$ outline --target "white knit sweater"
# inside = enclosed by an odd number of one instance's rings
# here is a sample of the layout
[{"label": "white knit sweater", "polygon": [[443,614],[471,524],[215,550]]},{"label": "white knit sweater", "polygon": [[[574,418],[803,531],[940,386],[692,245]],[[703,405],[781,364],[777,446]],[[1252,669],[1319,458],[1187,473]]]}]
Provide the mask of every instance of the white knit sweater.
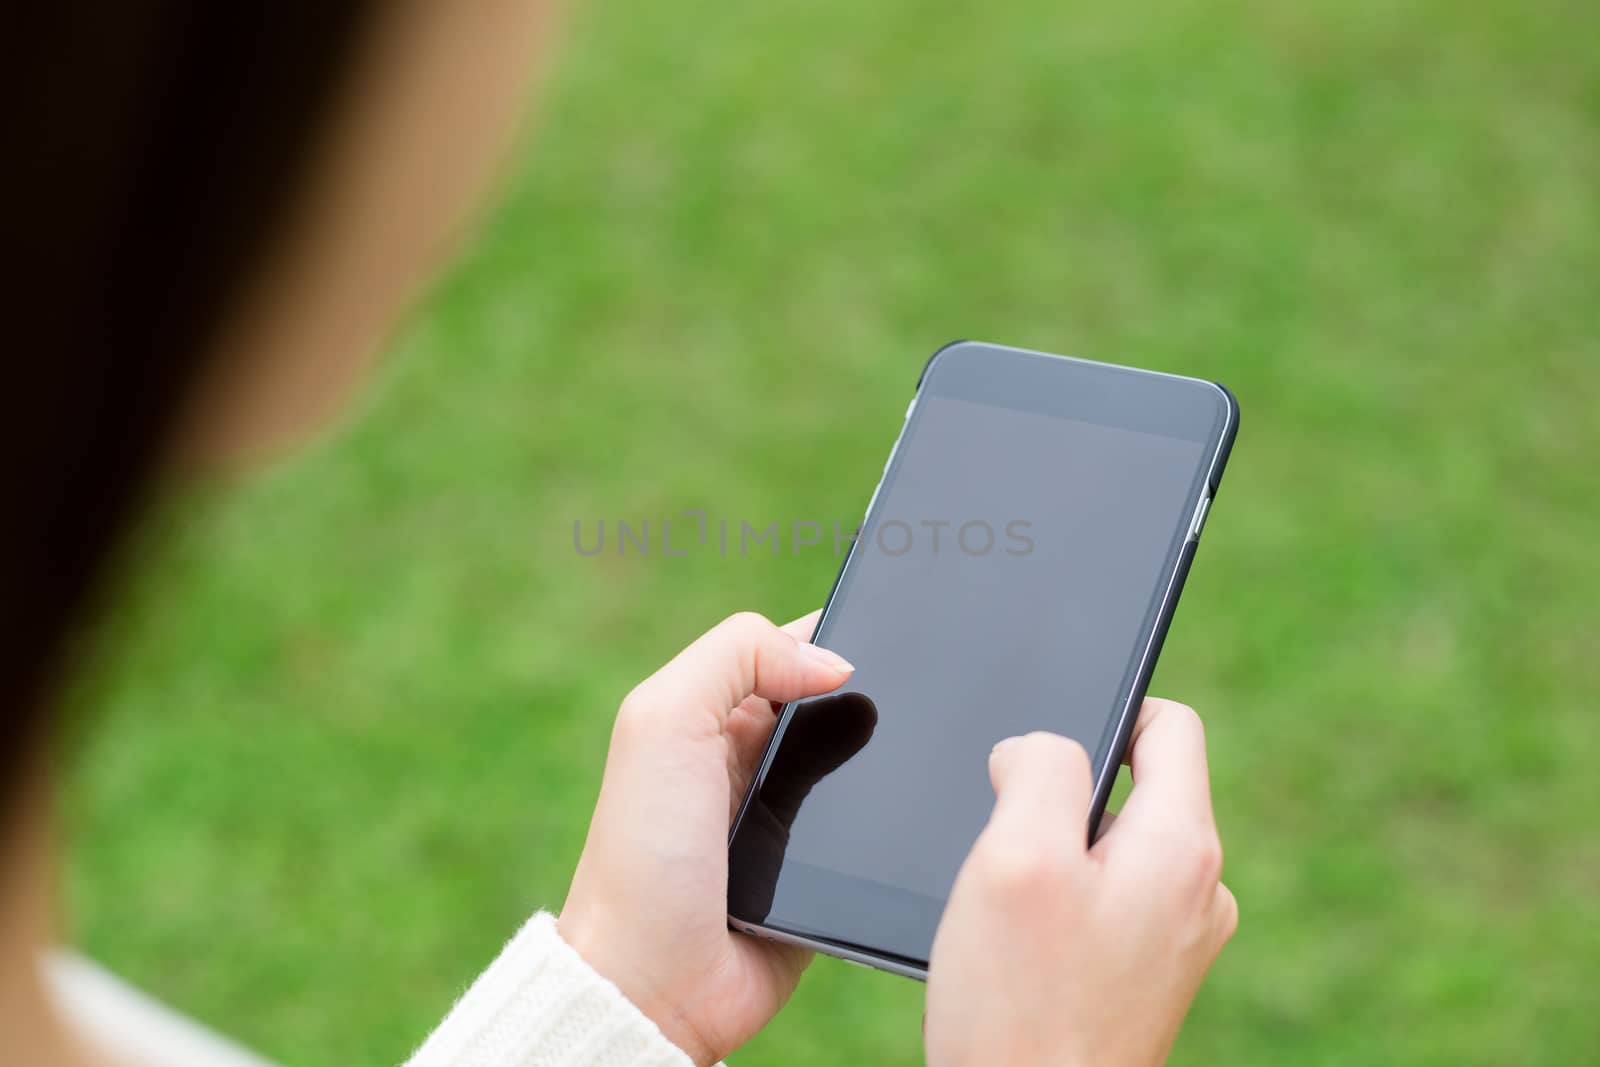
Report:
[{"label": "white knit sweater", "polygon": [[406,1067],[656,1067],[692,1067],[691,1060],[659,1031],[613,984],[590,968],[560,937],[552,914],[538,913],[514,936],[491,966],[476,981],[412,1058]]}]

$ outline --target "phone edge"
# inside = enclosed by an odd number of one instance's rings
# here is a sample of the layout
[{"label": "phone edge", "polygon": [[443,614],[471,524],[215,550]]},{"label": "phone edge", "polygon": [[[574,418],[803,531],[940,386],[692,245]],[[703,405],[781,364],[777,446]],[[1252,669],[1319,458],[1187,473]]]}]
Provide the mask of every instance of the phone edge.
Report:
[{"label": "phone edge", "polygon": [[739,919],[729,914],[728,921],[730,927],[740,932],[763,939],[806,949],[853,964],[925,982],[927,978],[927,968],[899,959],[880,956],[870,952],[846,948],[825,940],[811,938]]},{"label": "phone edge", "polygon": [[[1198,549],[1200,533],[1191,527],[1181,548],[1131,689],[1108,748],[1104,769],[1098,775],[1092,796],[1087,833],[1090,843],[1095,839],[1125,756],[1139,709],[1142,705]],[[1214,388],[1224,400],[1226,419],[1210,464],[1201,497],[1191,505],[1199,509],[1202,499],[1214,500],[1239,426],[1239,406],[1233,393],[1219,382],[1190,378]]]}]

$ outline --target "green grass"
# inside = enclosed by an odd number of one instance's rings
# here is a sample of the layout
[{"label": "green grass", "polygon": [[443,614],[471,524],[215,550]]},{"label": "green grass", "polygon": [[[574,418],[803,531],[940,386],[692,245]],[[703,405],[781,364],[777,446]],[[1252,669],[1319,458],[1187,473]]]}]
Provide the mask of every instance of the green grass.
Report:
[{"label": "green grass", "polygon": [[[69,782],[71,920],[87,949],[167,999],[296,1067],[397,1062],[531,908],[558,905],[586,828],[613,709],[624,691],[709,623],[739,607],[790,617],[819,603],[835,567],[830,555],[580,560],[571,548],[573,518],[660,518],[693,506],[731,517],[850,519],[861,512],[924,357],[946,339],[971,336],[1221,379],[1241,396],[1244,431],[1154,687],[1207,715],[1218,809],[1244,922],[1190,1015],[1177,1063],[1573,1063],[1600,1050],[1600,773],[1600,474],[1600,9],[1573,0],[1514,5],[1337,0],[1061,6],[783,0],[760,4],[590,4],[579,10],[522,161],[476,246],[410,322],[352,426],[246,486],[205,492],[172,510],[89,693],[98,710]],[[921,986],[820,961],[786,1011],[736,1064],[918,1063]]]}]

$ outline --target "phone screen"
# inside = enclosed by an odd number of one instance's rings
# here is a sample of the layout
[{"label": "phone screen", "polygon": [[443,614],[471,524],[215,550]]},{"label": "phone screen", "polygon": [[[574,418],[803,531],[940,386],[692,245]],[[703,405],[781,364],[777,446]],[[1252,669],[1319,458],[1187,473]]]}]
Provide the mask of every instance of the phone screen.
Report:
[{"label": "phone screen", "polygon": [[[986,759],[997,740],[1034,730],[1055,731],[1083,742],[1100,774],[1217,446],[1217,402],[1196,382],[984,346],[934,361],[814,640],[851,660],[857,670],[840,692],[790,705],[733,842],[730,909],[737,918],[924,962],[953,879],[993,806]],[[1083,814],[1063,815],[1063,833],[1084,833]]]}]

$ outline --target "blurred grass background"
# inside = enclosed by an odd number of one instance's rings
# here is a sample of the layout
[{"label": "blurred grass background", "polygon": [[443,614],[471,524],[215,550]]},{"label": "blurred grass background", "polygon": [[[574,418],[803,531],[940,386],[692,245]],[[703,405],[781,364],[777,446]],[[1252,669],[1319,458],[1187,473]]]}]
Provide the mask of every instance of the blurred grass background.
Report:
[{"label": "blurred grass background", "polygon": [[[1599,656],[1600,539],[1600,8],[1557,0],[1518,5],[1350,0],[994,5],[826,0],[737,4],[584,4],[576,12],[519,163],[476,244],[397,337],[392,356],[348,428],[243,486],[204,490],[170,508],[84,699],[100,710],[71,768],[71,923],[87,950],[174,1003],[294,1066],[396,1063],[534,906],[558,906],[584,834],[615,704],[631,685],[722,614],[745,607],[788,618],[820,603],[836,565],[832,555],[581,559],[572,550],[573,519],[659,519],[693,506],[738,519],[858,517],[926,354],[949,338],[974,337],[1218,378],[1241,396],[1244,432],[1154,686],[1208,716],[1217,804],[1244,923],[1195,1007],[1175,1054],[1178,1063],[1573,1063],[1600,1056]],[[788,1010],[735,1063],[919,1063],[920,986],[820,960]]]}]

